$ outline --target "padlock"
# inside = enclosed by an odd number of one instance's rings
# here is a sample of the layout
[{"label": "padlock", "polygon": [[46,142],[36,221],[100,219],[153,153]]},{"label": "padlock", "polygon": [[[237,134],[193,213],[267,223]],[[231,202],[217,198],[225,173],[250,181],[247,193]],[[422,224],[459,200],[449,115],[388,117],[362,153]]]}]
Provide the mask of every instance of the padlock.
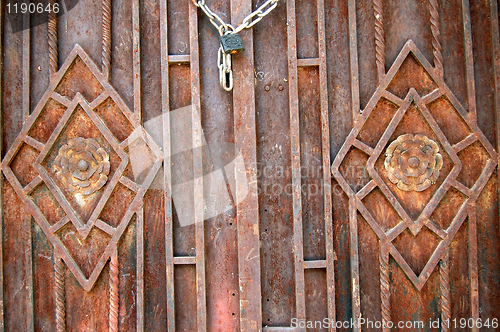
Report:
[{"label": "padlock", "polygon": [[222,49],[225,54],[233,54],[240,53],[245,50],[244,49],[243,43],[241,37],[236,33],[228,33],[221,36],[220,37],[220,41],[222,48]]}]

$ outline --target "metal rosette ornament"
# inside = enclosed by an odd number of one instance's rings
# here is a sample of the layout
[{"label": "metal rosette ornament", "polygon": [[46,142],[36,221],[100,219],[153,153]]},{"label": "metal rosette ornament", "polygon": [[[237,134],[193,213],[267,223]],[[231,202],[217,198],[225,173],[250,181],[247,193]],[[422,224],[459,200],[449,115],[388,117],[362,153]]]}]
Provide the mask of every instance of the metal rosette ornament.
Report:
[{"label": "metal rosette ornament", "polygon": [[54,167],[58,178],[71,193],[79,193],[85,196],[93,194],[100,189],[106,184],[110,170],[109,154],[99,146],[97,142],[90,138],[86,139],[78,137],[69,140],[67,144],[63,146],[59,149],[59,153],[54,163]]},{"label": "metal rosette ornament", "polygon": [[400,189],[404,191],[423,191],[430,187],[439,178],[439,172],[443,165],[443,160],[442,156],[439,152],[438,144],[424,135],[418,134],[406,134],[400,136],[390,144],[386,151],[386,157],[384,165],[388,175],[389,180],[396,185]]}]

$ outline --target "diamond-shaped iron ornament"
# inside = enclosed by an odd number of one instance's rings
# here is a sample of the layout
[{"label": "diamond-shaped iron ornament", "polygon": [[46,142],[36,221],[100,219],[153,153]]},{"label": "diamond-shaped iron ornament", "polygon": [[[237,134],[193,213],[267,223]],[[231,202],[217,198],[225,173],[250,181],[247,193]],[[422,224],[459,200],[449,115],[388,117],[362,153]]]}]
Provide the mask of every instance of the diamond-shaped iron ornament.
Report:
[{"label": "diamond-shaped iron ornament", "polygon": [[125,168],[129,162],[127,155],[113,135],[100,120],[80,93],[77,93],[48,141],[43,148],[36,160],[35,166],[40,176],[45,183],[56,198],[68,217],[82,237],[86,238],[97,221],[100,214],[105,204],[98,204],[96,209],[94,209],[88,221],[81,220],[81,218],[71,206],[62,192],[64,189],[59,186],[49,174],[48,170],[42,164],[46,159],[53,148],[60,139],[61,132],[63,132],[75,111],[81,107],[87,115],[101,132],[120,158],[121,162],[117,170],[113,176],[108,182],[101,197],[101,202],[105,203],[110,196],[113,190],[120,178]]},{"label": "diamond-shaped iron ornament", "polygon": [[[382,79],[379,86],[371,98],[363,112],[356,120],[353,128],[332,164],[332,174],[349,197],[350,207],[351,240],[357,247],[357,211],[361,214],[379,238],[381,245],[396,261],[417,289],[421,290],[444,254],[468,215],[470,208],[478,197],[496,168],[497,154],[493,147],[478,127],[476,122],[451,91],[442,78],[430,64],[413,42],[409,40],[404,46],[389,71]],[[402,189],[396,187],[386,176],[381,175],[377,163],[380,159],[384,160],[389,146],[398,138],[395,132],[410,107],[414,107],[436,139],[441,154],[450,160],[451,171],[443,173],[444,181],[433,183],[425,189],[433,194],[416,218],[412,218],[397,197],[407,197],[412,192],[406,191],[395,192]],[[392,242],[408,228],[415,237],[424,226],[436,234],[440,242],[418,277]],[[433,88],[419,96],[416,88],[409,86],[404,100],[391,91],[391,84],[397,77],[405,60],[412,56],[431,81]],[[474,143],[481,144],[489,157],[480,175],[473,185],[466,186],[457,179],[464,165],[458,155]],[[339,168],[351,149],[359,149],[368,156],[365,166],[370,177],[368,183],[358,191],[352,188]],[[468,135],[455,144],[451,144],[449,139],[429,110],[427,106],[440,98],[446,98],[452,106],[447,112],[455,112],[455,117],[441,117],[440,122],[453,129],[452,119],[459,118],[468,128]],[[380,190],[399,216],[401,222],[386,231],[381,227],[381,220],[376,220],[363,201],[376,187]],[[432,215],[450,188],[454,188],[466,197],[465,201],[455,214],[449,227],[444,229],[432,219]],[[376,119],[380,110],[376,107],[383,99],[397,108],[375,144],[366,143],[366,137],[373,137],[370,126],[366,125],[371,117]],[[424,133],[412,132],[413,128],[399,135],[412,134],[424,137]]]},{"label": "diamond-shaped iron ornament", "polygon": [[[76,45],[58,72],[53,75],[46,91],[33,112],[26,121],[22,129],[2,162],[1,167],[7,179],[23,202],[27,211],[31,214],[54,247],[55,256],[62,258],[75,277],[86,291],[90,291],[101,273],[106,263],[116,251],[118,242],[134,215],[142,208],[144,195],[160,168],[163,156],[160,150],[153,140],[140,124],[137,117],[130,110],[116,91],[110,84],[87,54],[80,46]],[[68,190],[53,172],[53,168],[47,166],[47,161],[57,154],[61,147],[68,148],[67,144],[71,139],[89,142],[96,150],[103,149],[99,155],[111,158],[111,163],[117,165],[107,177],[101,177],[102,182],[96,185],[96,190],[88,191],[94,195],[96,202],[88,218],[82,218],[69,201]],[[82,240],[93,236],[91,230],[97,228],[108,235],[107,245],[96,264],[92,267],[90,277],[86,276],[57,233],[63,229],[68,223],[72,224]],[[123,174],[130,162],[126,152],[127,148],[138,139],[144,141],[154,157],[153,164],[144,180],[138,183]],[[99,218],[118,183],[122,185],[135,194],[117,225],[110,225]],[[40,152],[34,161],[34,170],[38,173],[28,184],[23,186],[10,166],[25,144]],[[36,188],[42,185],[46,186],[64,212],[64,217],[56,223],[50,223],[36,202]],[[126,123],[130,128],[125,139],[123,132],[119,135],[109,128],[109,115],[99,115],[96,110],[105,103],[109,103],[117,113],[112,121]],[[95,128],[99,137],[71,138],[75,134],[68,129],[78,127],[77,119],[87,119],[86,125]],[[90,92],[89,88],[85,87],[80,91],[74,91],[78,85],[68,86],[70,81],[85,71],[89,81],[96,88]],[[55,119],[54,104],[58,104],[62,114],[50,133],[37,136],[46,137],[45,141],[36,136],[40,129],[47,130],[49,122],[42,122],[47,118]],[[101,146],[95,143],[94,139],[101,139]],[[105,176],[109,171],[109,165],[105,165]],[[89,166],[80,163],[82,169]],[[83,197],[76,197],[76,201],[81,201]],[[75,115],[78,111],[80,118]],[[91,155],[90,160],[94,162]]]},{"label": "diamond-shaped iron ornament", "polygon": [[[404,222],[398,227],[403,228],[403,225],[409,228],[413,235],[417,235],[426,221],[434,210],[448,188],[447,183],[456,179],[461,170],[461,162],[455,151],[442,132],[425,105],[422,99],[414,89],[410,88],[407,97],[399,104],[400,108],[396,113],[389,125],[387,130],[379,141],[368,160],[367,165],[368,173],[378,185],[390,202],[392,202],[396,210]],[[444,182],[433,196],[420,215],[417,220],[413,220],[401,205],[387,185],[387,181],[384,181],[380,175],[375,169],[375,163],[386,150],[389,143],[390,136],[400,122],[412,103],[416,105],[421,113],[436,135],[444,149],[451,159],[454,165],[451,171]]]}]

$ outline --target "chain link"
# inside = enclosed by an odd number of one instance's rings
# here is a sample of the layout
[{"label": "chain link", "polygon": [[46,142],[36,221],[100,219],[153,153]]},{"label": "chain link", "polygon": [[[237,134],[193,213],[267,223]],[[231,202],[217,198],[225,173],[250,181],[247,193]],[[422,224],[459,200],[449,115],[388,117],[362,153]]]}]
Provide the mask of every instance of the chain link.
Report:
[{"label": "chain link", "polygon": [[243,21],[234,31],[234,33],[238,33],[245,28],[248,29],[252,27],[266,16],[273,10],[277,7],[278,0],[268,0],[256,10],[246,17],[245,17]]},{"label": "chain link", "polygon": [[230,92],[233,88],[233,83],[232,60],[232,54],[225,54],[221,46],[218,51],[218,60],[219,78],[221,87]]},{"label": "chain link", "polygon": [[[242,30],[251,28],[260,21],[273,10],[275,9],[279,0],[268,0],[257,9],[243,19],[242,23],[236,28],[235,28],[230,24],[225,23],[223,19],[211,10],[206,4],[205,0],[191,0],[193,4],[200,8],[207,16],[212,24],[218,31],[221,36],[232,33],[236,34],[242,31]],[[225,90],[230,92],[233,88],[232,56],[233,55],[224,53],[222,46],[218,49],[218,64],[220,85]]]},{"label": "chain link", "polygon": [[248,29],[252,27],[266,16],[273,10],[275,9],[279,0],[268,0],[257,9],[249,15],[245,17],[241,24],[236,28],[224,22],[221,17],[216,14],[209,8],[204,0],[191,0],[193,4],[202,9],[202,10],[207,16],[214,27],[216,27],[220,34],[222,35],[226,33],[238,33],[244,29]]}]

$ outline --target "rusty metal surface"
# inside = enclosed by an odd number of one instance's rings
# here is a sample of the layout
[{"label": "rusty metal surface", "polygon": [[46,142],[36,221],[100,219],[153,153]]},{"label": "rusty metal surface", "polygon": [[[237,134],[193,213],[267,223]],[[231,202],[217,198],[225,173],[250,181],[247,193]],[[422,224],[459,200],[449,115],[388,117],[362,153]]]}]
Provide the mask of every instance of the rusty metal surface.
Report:
[{"label": "rusty metal surface", "polygon": [[[25,31],[13,32],[6,17],[1,20],[0,211],[2,215],[0,257],[0,331],[285,331],[412,330],[400,328],[294,326],[293,320],[345,322],[361,317],[375,321],[423,321],[428,326],[430,320],[500,319],[499,301],[500,245],[498,171],[500,139],[500,42],[497,1],[281,0],[274,11],[249,30],[240,32],[246,51],[233,57],[234,89],[230,94],[219,87],[217,62],[218,34],[204,13],[188,0],[81,1],[71,11]],[[212,0],[206,4],[225,21],[237,26],[262,0]],[[187,172],[192,175],[192,211],[187,211],[176,200],[175,178]],[[221,186],[207,177],[222,167],[212,153],[235,162],[239,170],[224,175]],[[231,194],[219,215],[209,214],[215,191],[220,186]],[[185,143],[194,146],[191,152],[170,158]],[[188,110],[188,120],[175,117],[179,110]],[[216,151],[223,143],[234,147],[227,151]],[[29,24],[33,17],[12,16]],[[444,326],[443,332],[464,329]]]},{"label": "rusty metal surface", "polygon": [[[240,331],[259,331],[262,323],[262,305],[260,293],[261,287],[261,265],[259,247],[260,228],[258,223],[259,215],[258,187],[257,182],[257,141],[255,92],[253,88],[254,84],[254,76],[253,35],[252,31],[247,31],[242,37],[243,42],[247,45],[245,53],[234,59],[234,68],[236,72],[234,80],[236,86],[233,92],[234,136],[234,143],[241,151],[244,162],[236,167],[244,167],[245,179],[237,179],[235,196],[237,196],[244,186],[244,182],[248,181],[248,194],[244,201],[236,206],[236,217],[238,236],[238,267],[240,310]],[[231,1],[231,20],[235,26],[247,16],[252,10],[252,0]]]},{"label": "rusty metal surface", "polygon": [[[370,92],[365,86],[361,91],[367,104],[355,121],[354,127],[333,163],[332,173],[350,198],[351,267],[353,303],[353,317],[360,315],[373,320],[395,321],[449,319],[461,315],[479,319],[480,284],[478,266],[485,261],[479,260],[476,211],[476,201],[492,175],[497,161],[497,154],[490,142],[476,124],[474,73],[470,66],[471,56],[461,59],[467,70],[468,112],[441,79],[442,71],[439,13],[434,1],[429,4],[432,37],[413,35],[418,40],[406,42],[386,74],[381,72],[379,58],[386,42],[394,51],[394,41],[404,42],[411,30],[400,29],[395,33],[395,25],[390,25],[385,39],[383,34],[382,11],[379,3],[374,8],[377,24],[375,31],[377,50],[376,62],[379,69],[380,83],[373,95],[366,99]],[[395,141],[402,133],[432,135],[437,138],[444,157],[444,174],[439,175],[429,168],[427,176],[436,174],[430,190],[412,187],[418,191],[408,192],[408,182],[392,171],[393,160],[384,158],[383,153],[390,158]],[[469,4],[463,1],[462,10],[464,19],[463,32],[465,54],[472,50]],[[464,313],[451,312],[455,286],[468,297],[468,310]],[[466,285],[450,276],[449,265],[464,264],[468,279]],[[353,176],[349,166],[362,165],[368,176]],[[460,255],[452,248],[464,241],[468,247],[468,256]],[[404,160],[413,160],[404,158],[395,166],[408,176],[413,176]],[[430,44],[433,48],[434,66],[429,65],[428,48]],[[406,305],[410,297],[417,303],[418,313]],[[434,302],[438,305],[435,309],[425,308],[425,303]],[[468,236],[456,235],[462,227],[467,229]],[[451,209],[453,200],[459,200],[461,206]],[[374,265],[378,258],[375,251],[380,251],[380,267]],[[425,45],[423,55],[415,43]],[[408,4],[408,13],[415,13],[412,9],[413,4]],[[413,21],[423,25],[420,16]],[[445,165],[453,161],[454,167]],[[490,217],[498,218],[494,211]],[[396,7],[406,7],[399,2]],[[442,330],[454,330],[444,326]],[[431,147],[430,142],[422,145]],[[372,273],[379,270],[379,275]],[[374,288],[379,288],[378,295]]]}]

